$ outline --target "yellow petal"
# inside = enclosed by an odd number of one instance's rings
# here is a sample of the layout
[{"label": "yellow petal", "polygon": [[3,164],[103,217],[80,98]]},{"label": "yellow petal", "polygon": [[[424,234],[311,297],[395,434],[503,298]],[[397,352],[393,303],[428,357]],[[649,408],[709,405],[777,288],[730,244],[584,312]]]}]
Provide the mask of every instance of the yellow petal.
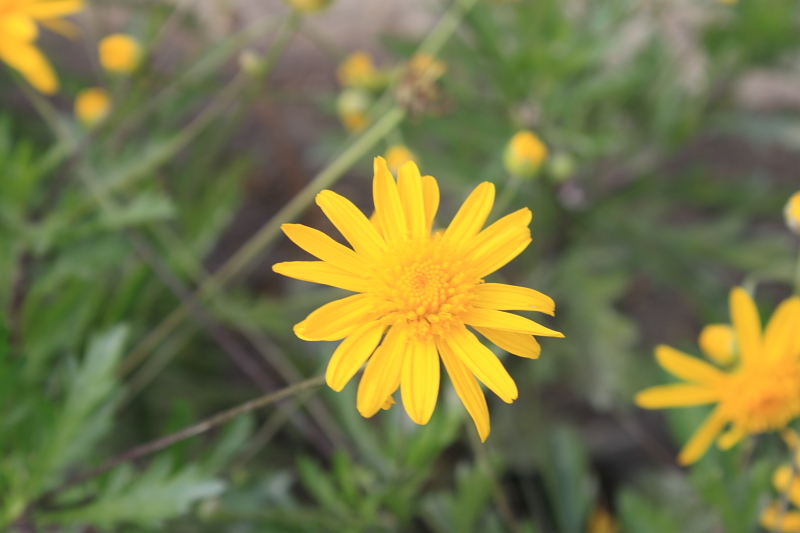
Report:
[{"label": "yellow petal", "polygon": [[393,397],[393,396],[390,395],[381,407],[382,410],[389,410],[393,404],[394,405],[396,403]]},{"label": "yellow petal", "polygon": [[368,362],[360,382],[357,395],[357,410],[366,418],[371,417],[378,412],[388,396],[394,393],[400,383],[407,342],[407,328],[394,326],[390,329],[383,342],[373,354]]},{"label": "yellow petal", "polygon": [[447,343],[437,342],[438,350],[455,390],[474,422],[482,443],[486,441],[490,432],[490,421],[487,403],[483,392],[473,374],[469,369],[451,350]]},{"label": "yellow petal", "polygon": [[518,397],[518,391],[515,383],[497,357],[463,326],[458,326],[450,329],[448,335],[440,341],[437,337],[437,344],[446,343],[457,358],[467,366],[476,377],[506,403],[510,403]]},{"label": "yellow petal", "polygon": [[717,442],[718,446],[721,450],[728,450],[740,442],[745,437],[745,433],[737,426],[733,427],[721,435]]},{"label": "yellow petal", "polygon": [[534,337],[528,334],[519,333],[488,328],[475,327],[475,329],[493,343],[508,352],[518,356],[533,359],[538,359],[541,352],[541,347]]},{"label": "yellow petal", "polygon": [[0,17],[0,35],[6,39],[29,43],[35,40],[38,36],[38,29],[33,19],[29,16],[18,14],[7,14]]},{"label": "yellow petal", "polygon": [[761,324],[758,311],[752,298],[742,287],[735,287],[730,294],[730,308],[733,326],[736,332],[740,356],[743,363],[752,362],[758,360],[761,350]]},{"label": "yellow petal", "polygon": [[678,463],[684,467],[695,462],[702,457],[719,434],[729,420],[722,413],[722,409],[718,406],[711,413],[682,449],[678,457]]},{"label": "yellow petal", "polygon": [[472,255],[475,250],[484,246],[486,243],[494,241],[501,235],[502,235],[512,228],[521,226],[528,227],[532,218],[532,214],[529,209],[524,208],[503,217],[486,228],[468,242],[465,248],[466,253]]},{"label": "yellow petal", "polygon": [[433,338],[429,336],[427,340],[413,340],[408,343],[402,371],[401,392],[404,406],[410,418],[419,425],[427,424],[434,410],[438,395],[440,379],[440,367],[439,358]]},{"label": "yellow petal", "polygon": [[495,195],[495,188],[493,184],[488,182],[483,182],[473,191],[465,201],[444,233],[444,238],[450,242],[466,244],[468,240],[477,235],[484,224],[492,208]]},{"label": "yellow petal", "polygon": [[470,303],[475,307],[499,310],[522,310],[542,312],[554,316],[555,304],[552,298],[532,289],[510,285],[494,283],[484,283],[476,287],[473,292],[476,298]]},{"label": "yellow petal", "polygon": [[720,394],[718,391],[696,385],[684,384],[671,384],[651,387],[636,394],[634,401],[639,407],[647,409],[660,409],[701,405],[718,402],[720,399]]},{"label": "yellow petal", "polygon": [[764,348],[766,357],[772,360],[788,358],[796,359],[800,354],[800,297],[791,297],[781,303],[772,316],[767,326],[764,337]]},{"label": "yellow petal", "polygon": [[364,273],[364,258],[360,256],[354,251],[335,241],[327,235],[320,231],[300,224],[284,224],[280,227],[288,237],[301,248],[316,257],[332,265],[358,276]]},{"label": "yellow petal", "polygon": [[705,355],[718,364],[723,365],[728,365],[734,362],[735,354],[735,334],[732,327],[726,324],[711,324],[705,326],[701,332],[698,341],[699,346]]},{"label": "yellow petal", "polygon": [[[800,506],[800,476],[793,474],[791,465],[787,463],[778,467],[775,471],[772,478],[773,485],[778,492],[783,493],[789,492],[789,500],[797,506]],[[791,483],[791,491],[789,489]]]},{"label": "yellow petal", "polygon": [[425,210],[421,176],[417,165],[412,161],[408,161],[400,167],[398,175],[398,180],[397,184],[401,202],[403,206],[408,232],[412,239],[420,239],[428,235],[426,215]]},{"label": "yellow petal", "polygon": [[475,327],[481,327],[518,332],[541,336],[557,337],[564,338],[563,334],[545,327],[526,318],[506,312],[488,309],[473,308],[462,315],[463,323]]},{"label": "yellow petal", "polygon": [[[760,523],[763,528],[771,532],[778,531],[782,533],[800,533],[800,512],[796,511],[783,511],[780,504],[773,503],[763,510],[760,519]],[[779,526],[778,522],[780,519],[780,529],[775,529]]]},{"label": "yellow petal", "polygon": [[440,196],[438,185],[435,179],[431,176],[424,176],[422,179],[422,183],[426,222],[426,226],[429,234],[432,229],[433,223],[439,206]]},{"label": "yellow petal", "polygon": [[365,292],[370,290],[371,285],[367,280],[322,261],[297,261],[277,263],[272,267],[275,272],[285,276],[304,281],[335,287],[354,292]]},{"label": "yellow petal", "polygon": [[357,294],[325,304],[310,314],[303,322],[302,340],[315,341],[334,341],[342,339],[348,336],[358,327],[368,321],[367,317],[373,314],[371,310],[371,296],[364,294]]},{"label": "yellow petal", "polygon": [[387,167],[386,161],[381,157],[376,157],[374,164],[373,195],[376,214],[385,239],[390,243],[403,242],[407,237],[407,224],[397,185]]},{"label": "yellow petal", "polygon": [[85,4],[80,0],[52,0],[50,1],[28,2],[22,3],[22,10],[30,16],[39,19],[52,19],[72,14],[82,10]]},{"label": "yellow petal", "polygon": [[385,252],[387,247],[384,240],[363,213],[350,201],[332,191],[324,190],[317,195],[316,202],[331,221],[353,247],[357,253],[374,261],[380,260]]},{"label": "yellow petal", "polygon": [[690,356],[671,347],[664,345],[660,345],[656,347],[655,356],[660,366],[673,375],[686,381],[704,384],[715,384],[725,379],[726,375],[718,369],[707,363],[697,358]]},{"label": "yellow petal", "polygon": [[385,327],[380,321],[374,321],[360,326],[339,345],[332,356],[326,371],[326,383],[334,390],[338,392],[342,390],[347,383],[372,354],[380,341]]},{"label": "yellow petal", "polygon": [[35,89],[44,94],[51,95],[57,92],[59,88],[58,78],[49,62],[41,52],[34,46],[22,41],[4,39],[0,41],[0,59],[11,67],[18,71]]},{"label": "yellow petal", "polygon": [[518,226],[507,230],[496,238],[475,249],[473,253],[473,262],[476,273],[479,277],[484,277],[500,269],[524,251],[531,242],[530,231],[526,226]]}]

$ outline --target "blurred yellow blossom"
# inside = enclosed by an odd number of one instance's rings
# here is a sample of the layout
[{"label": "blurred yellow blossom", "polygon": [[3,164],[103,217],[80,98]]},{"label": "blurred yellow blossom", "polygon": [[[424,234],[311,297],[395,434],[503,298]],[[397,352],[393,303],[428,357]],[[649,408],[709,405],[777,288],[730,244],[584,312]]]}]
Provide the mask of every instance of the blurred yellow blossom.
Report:
[{"label": "blurred yellow blossom", "polygon": [[[760,520],[761,526],[770,531],[775,531],[783,533],[800,533],[800,510],[796,510],[800,507],[800,474],[796,473],[800,466],[800,456],[797,450],[797,443],[794,441],[792,448],[795,472],[794,473],[790,463],[781,464],[773,473],[772,482],[774,487],[779,494],[795,507],[795,509],[784,509],[780,501],[775,501],[769,504],[761,513]],[[797,441],[797,435],[792,432],[793,440]]]},{"label": "blurred yellow blossom", "polygon": [[620,530],[620,526],[618,522],[603,505],[597,505],[594,509],[587,523],[586,533],[616,533]]},{"label": "blurred yellow blossom", "polygon": [[306,13],[313,13],[318,12],[326,8],[333,0],[285,0],[292,8],[298,11]]},{"label": "blurred yellow blossom", "polygon": [[385,158],[390,171],[394,174],[396,174],[401,166],[406,162],[416,160],[414,155],[405,145],[394,145],[389,148],[385,154]]},{"label": "blurred yellow blossom", "polygon": [[337,112],[342,123],[347,131],[358,132],[367,127],[368,123],[367,113],[373,100],[368,93],[359,89],[351,88],[341,92],[337,100]]},{"label": "blurred yellow blossom", "polygon": [[541,140],[532,132],[525,130],[521,130],[514,135],[508,143],[504,152],[503,160],[505,169],[510,175],[522,178],[528,178],[534,176],[538,171],[544,161],[547,157],[548,152],[547,148]]},{"label": "blurred yellow blossom", "polygon": [[100,64],[108,71],[115,73],[129,73],[135,70],[138,65],[141,58],[142,52],[140,44],[131,36],[124,34],[114,34],[106,37],[101,40],[98,47]]},{"label": "blurred yellow blossom", "polygon": [[373,60],[370,54],[364,51],[358,51],[349,55],[338,67],[336,72],[338,80],[343,86],[368,89],[374,87],[379,80],[380,74],[374,65]]},{"label": "blurred yellow blossom", "polygon": [[0,0],[0,59],[18,72],[38,91],[49,95],[59,91],[59,81],[49,61],[34,44],[39,35],[38,22],[62,33],[74,34],[78,31],[59,18],[80,11],[83,7],[82,0]]},{"label": "blurred yellow blossom", "polygon": [[107,90],[97,87],[81,90],[75,99],[74,108],[75,115],[84,126],[91,128],[104,120],[108,115],[111,109],[111,103]]},{"label": "blurred yellow blossom", "polygon": [[726,324],[711,324],[704,327],[700,334],[698,341],[698,345],[706,356],[719,365],[724,366],[728,365],[734,362],[735,356],[735,333],[732,327]]},{"label": "blurred yellow blossom", "polygon": [[716,404],[715,408],[681,451],[678,460],[680,464],[687,465],[699,459],[719,435],[718,446],[723,449],[729,449],[747,435],[782,429],[800,414],[800,334],[800,297],[789,297],[778,306],[763,333],[758,311],[752,298],[744,289],[736,287],[730,293],[730,309],[738,354],[737,365],[727,372],[668,346],[657,346],[655,354],[660,365],[671,374],[687,382],[653,387],[637,393],[635,401],[641,408],[654,409]]},{"label": "blurred yellow blossom", "polygon": [[788,227],[795,233],[800,234],[800,191],[798,191],[790,198],[785,207],[784,212],[785,220]]},{"label": "blurred yellow blossom", "polygon": [[549,297],[532,289],[496,283],[483,283],[483,278],[507,264],[530,244],[531,211],[523,208],[482,229],[494,204],[495,188],[485,181],[470,194],[445,231],[432,230],[439,203],[439,186],[432,176],[422,176],[413,160],[402,165],[396,182],[381,156],[374,161],[373,191],[375,210],[375,226],[353,203],[328,189],[317,195],[316,202],[353,248],[339,244],[322,232],[297,224],[283,224],[283,232],[296,244],[320,260],[274,264],[273,271],[297,279],[345,289],[356,294],[322,306],[293,328],[298,337],[310,341],[341,341],[327,366],[326,381],[333,390],[340,391],[366,363],[357,394],[357,410],[366,418],[376,414],[400,387],[403,404],[412,421],[426,425],[435,409],[440,385],[440,357],[458,394],[475,423],[482,442],[490,432],[488,407],[478,379],[508,404],[518,397],[517,386],[496,355],[477,338],[467,325],[511,354],[537,359],[541,348],[533,335],[559,337],[564,335],[509,311],[522,310],[554,314],[555,304]]}]

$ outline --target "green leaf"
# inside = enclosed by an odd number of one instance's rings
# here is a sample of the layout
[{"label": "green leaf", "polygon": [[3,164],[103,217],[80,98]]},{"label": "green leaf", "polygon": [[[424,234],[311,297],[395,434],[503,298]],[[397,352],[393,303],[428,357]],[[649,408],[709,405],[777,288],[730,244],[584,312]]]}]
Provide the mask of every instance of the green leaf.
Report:
[{"label": "green leaf", "polygon": [[115,228],[138,225],[150,222],[169,219],[175,217],[175,207],[171,200],[167,197],[161,194],[150,192],[144,192],[136,197],[127,205],[112,214],[105,214],[103,218],[108,225]]}]

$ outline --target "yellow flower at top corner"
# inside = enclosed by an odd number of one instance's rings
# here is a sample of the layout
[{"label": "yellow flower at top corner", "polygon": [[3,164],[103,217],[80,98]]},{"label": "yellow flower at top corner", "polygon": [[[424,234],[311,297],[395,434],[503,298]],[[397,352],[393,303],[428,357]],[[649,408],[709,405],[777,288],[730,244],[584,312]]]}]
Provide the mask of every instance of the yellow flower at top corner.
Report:
[{"label": "yellow flower at top corner", "polygon": [[83,89],[76,97],[74,107],[75,114],[78,119],[85,127],[90,128],[102,122],[108,115],[111,109],[111,100],[106,90],[98,87]]},{"label": "yellow flower at top corner", "polygon": [[332,3],[332,0],[285,0],[292,8],[300,12],[307,13],[315,13],[325,9],[328,5]]},{"label": "yellow flower at top corner", "polygon": [[386,151],[385,156],[389,170],[394,174],[396,174],[404,163],[415,160],[415,156],[405,145],[393,145]]},{"label": "yellow flower at top corner", "polygon": [[0,0],[0,60],[18,72],[39,92],[49,95],[56,93],[59,88],[59,81],[51,65],[35,44],[39,34],[37,22],[61,33],[71,36],[77,33],[76,28],[60,18],[83,10],[83,2],[79,0]]},{"label": "yellow flower at top corner", "polygon": [[315,201],[352,247],[343,246],[318,230],[296,224],[284,224],[283,231],[296,244],[320,260],[277,263],[272,270],[289,277],[348,290],[357,294],[324,305],[295,326],[295,333],[303,340],[341,341],[327,366],[326,381],[332,389],[339,392],[366,362],[366,366],[357,391],[357,409],[363,416],[370,417],[393,402],[392,395],[399,387],[406,412],[418,424],[427,424],[433,412],[440,387],[440,357],[458,394],[475,423],[481,440],[486,440],[490,432],[488,407],[479,380],[508,404],[518,397],[517,386],[493,352],[481,343],[467,325],[507,352],[535,360],[541,352],[534,335],[560,337],[564,335],[509,311],[535,311],[553,315],[555,306],[551,298],[531,289],[496,283],[484,283],[484,278],[518,256],[530,242],[530,211],[523,208],[483,228],[493,206],[495,190],[491,183],[482,183],[470,194],[446,230],[432,231],[439,202],[439,188],[433,176],[422,177],[414,161],[402,165],[396,182],[382,157],[374,161],[373,193],[375,208],[374,224],[347,199],[331,191],[322,191]]},{"label": "yellow flower at top corner", "polygon": [[784,215],[786,223],[789,229],[795,233],[800,235],[800,190],[791,196],[784,209]]},{"label": "yellow flower at top corner", "polygon": [[[680,464],[687,465],[699,460],[716,439],[721,449],[729,449],[746,436],[785,428],[792,420],[800,415],[800,301],[800,297],[789,297],[778,306],[763,332],[757,308],[751,297],[744,289],[736,287],[730,293],[730,307],[736,350],[733,367],[726,371],[665,345],[657,346],[655,354],[660,365],[670,373],[687,382],[653,387],[637,393],[635,401],[641,408],[658,409],[711,404],[715,405],[711,413],[682,449],[678,458]],[[722,350],[726,344],[721,333],[714,342],[706,340],[703,347],[716,346],[713,350]],[[721,353],[709,354],[713,360],[719,361]]]},{"label": "yellow flower at top corner", "polygon": [[526,130],[521,130],[514,135],[506,146],[503,156],[503,161],[505,169],[510,175],[522,178],[527,178],[532,177],[536,174],[548,155],[548,151],[546,146],[537,135],[530,131]]},{"label": "yellow flower at top corner", "polygon": [[142,54],[142,50],[138,41],[129,35],[125,34],[113,34],[102,38],[98,45],[98,53],[100,62],[102,66],[106,71],[114,73],[131,73],[138,67]]}]

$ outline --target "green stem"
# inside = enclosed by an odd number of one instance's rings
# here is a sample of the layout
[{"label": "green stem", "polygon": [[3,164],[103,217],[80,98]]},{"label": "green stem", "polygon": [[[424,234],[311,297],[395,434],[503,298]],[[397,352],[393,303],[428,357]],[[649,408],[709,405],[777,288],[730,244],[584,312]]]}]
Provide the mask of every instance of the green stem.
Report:
[{"label": "green stem", "polygon": [[509,175],[508,179],[501,193],[494,206],[492,218],[495,219],[502,215],[515,196],[518,192],[522,183],[522,179],[517,176]]}]

